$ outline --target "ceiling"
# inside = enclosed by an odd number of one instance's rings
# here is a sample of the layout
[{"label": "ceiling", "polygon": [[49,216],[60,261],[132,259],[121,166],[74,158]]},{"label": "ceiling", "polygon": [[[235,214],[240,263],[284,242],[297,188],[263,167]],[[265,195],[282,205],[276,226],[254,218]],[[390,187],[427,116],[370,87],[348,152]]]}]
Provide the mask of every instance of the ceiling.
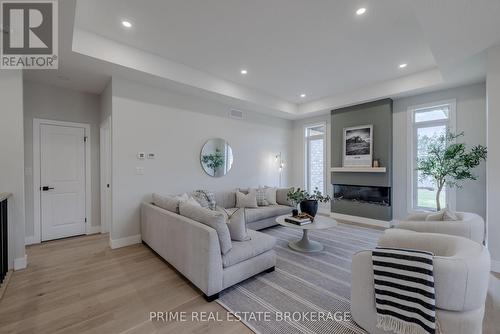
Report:
[{"label": "ceiling", "polygon": [[[118,75],[196,94],[203,94],[233,104],[237,107],[293,118],[306,117],[332,108],[383,97],[388,97],[484,80],[484,50],[500,41],[500,0],[458,0],[376,0],[314,0],[142,0],[66,0],[60,3],[60,71],[25,71],[27,79],[48,82],[95,93],[101,92],[110,76]],[[360,17],[354,12],[362,6],[368,10]],[[122,19],[130,21],[133,27],[126,29],[121,24]],[[398,68],[403,62],[409,64],[405,69]],[[240,74],[241,69],[249,70],[247,75]]]}]

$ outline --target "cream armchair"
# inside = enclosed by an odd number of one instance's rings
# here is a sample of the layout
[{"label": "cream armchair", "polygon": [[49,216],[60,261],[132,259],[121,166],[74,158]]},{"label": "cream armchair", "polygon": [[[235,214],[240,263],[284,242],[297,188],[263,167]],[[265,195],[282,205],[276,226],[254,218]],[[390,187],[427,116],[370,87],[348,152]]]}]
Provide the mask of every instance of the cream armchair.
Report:
[{"label": "cream armchair", "polygon": [[426,221],[427,216],[431,213],[419,213],[411,215],[404,220],[400,221],[395,221],[394,228],[409,230],[419,232],[446,234],[464,237],[482,244],[484,244],[485,236],[485,223],[481,216],[474,213],[462,212],[455,212],[459,220],[455,221]]},{"label": "cream armchair", "polygon": [[[380,239],[378,245],[383,247],[404,248],[428,251],[434,253],[434,272],[436,303],[436,317],[442,333],[447,334],[482,334],[482,324],[489,278],[490,264],[490,256],[488,250],[482,245],[465,238],[439,234],[423,233],[394,229],[386,231]],[[381,334],[390,333],[376,327],[376,316],[374,282],[371,251],[367,250],[355,254],[352,261],[351,312],[354,321],[371,334]]]}]

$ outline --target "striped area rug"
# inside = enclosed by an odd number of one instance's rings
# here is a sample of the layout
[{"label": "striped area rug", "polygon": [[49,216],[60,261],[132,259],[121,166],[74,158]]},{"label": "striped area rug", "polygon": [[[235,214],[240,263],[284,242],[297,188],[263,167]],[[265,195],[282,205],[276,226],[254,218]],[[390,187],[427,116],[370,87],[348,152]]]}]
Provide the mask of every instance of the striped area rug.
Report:
[{"label": "striped area rug", "polygon": [[357,251],[374,248],[382,231],[365,228],[339,223],[337,227],[327,230],[309,232],[310,239],[321,242],[325,246],[323,251],[318,253],[301,253],[291,250],[288,246],[288,242],[302,238],[302,231],[279,226],[260,231],[273,236],[277,239],[276,253],[277,263],[275,272],[256,276],[224,291],[217,302],[229,311],[241,316],[244,323],[255,332],[263,334],[326,333],[366,333],[352,321],[334,321],[331,316],[340,317],[350,309],[351,257]]}]

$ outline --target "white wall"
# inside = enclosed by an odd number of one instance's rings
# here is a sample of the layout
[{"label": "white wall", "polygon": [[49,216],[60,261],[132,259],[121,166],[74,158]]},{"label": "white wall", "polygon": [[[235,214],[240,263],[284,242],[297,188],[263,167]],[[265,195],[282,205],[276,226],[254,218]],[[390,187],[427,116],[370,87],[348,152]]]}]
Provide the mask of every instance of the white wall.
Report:
[{"label": "white wall", "polygon": [[23,137],[23,93],[22,72],[15,70],[0,70],[0,99],[1,103],[0,108],[0,192],[8,192],[13,194],[8,203],[10,209],[9,226],[9,268],[22,269],[25,265],[25,248],[24,244],[25,224],[24,174]]},{"label": "white wall", "polygon": [[[91,222],[92,226],[100,226],[100,180],[99,147],[100,104],[99,95],[84,93],[53,86],[31,82],[24,82],[24,154],[25,166],[28,170],[33,168],[33,122],[34,118],[90,124],[91,130],[90,138],[91,150],[91,175],[92,211]],[[26,219],[26,235],[28,239],[34,235],[33,190],[33,173],[28,173],[25,177]]]},{"label": "white wall", "polygon": [[[292,122],[255,113],[245,113],[245,120],[237,120],[227,117],[231,107],[211,100],[179,94],[113,78],[112,118],[113,154],[113,219],[111,235],[112,240],[134,236],[140,234],[140,203],[145,200],[149,200],[151,192],[168,193],[188,192],[196,189],[229,190],[240,186],[277,185],[279,180],[278,165],[275,160],[275,155],[281,151],[285,160],[288,160],[291,140]],[[203,145],[207,140],[214,137],[226,138],[233,150],[234,160],[232,169],[225,177],[213,178],[205,174],[200,165],[200,152]],[[157,157],[153,160],[137,160],[136,155],[139,151],[156,153]],[[144,167],[145,175],[136,175],[135,167]],[[283,185],[288,183],[288,168],[284,168]]]},{"label": "white wall", "polygon": [[[306,153],[304,128],[315,124],[326,123],[327,132],[326,135],[326,147],[324,148],[326,151],[326,193],[331,196],[333,192],[333,188],[331,184],[331,175],[330,171],[331,161],[331,114],[304,119],[293,121],[293,159],[291,165],[293,170],[290,185],[304,189],[306,185]],[[320,212],[327,213],[331,212],[331,207],[330,203],[320,203]]]},{"label": "white wall", "polygon": [[488,238],[488,244],[492,259],[492,267],[494,271],[500,272],[500,217],[498,207],[500,203],[500,134],[498,127],[500,124],[500,46],[496,46],[488,51],[487,72],[487,118],[488,122],[487,135],[488,152],[487,169],[488,186],[487,187],[487,206]]},{"label": "white wall", "polygon": [[[402,219],[408,215],[407,205],[408,199],[411,195],[407,187],[407,133],[407,107],[451,99],[456,99],[457,133],[464,131],[465,135],[462,139],[468,146],[480,145],[486,145],[486,93],[484,84],[476,84],[399,99],[394,99],[393,131],[393,218]],[[474,172],[478,177],[478,181],[467,181],[462,188],[456,190],[456,210],[473,212],[485,217],[486,211],[486,164],[482,163]]]}]

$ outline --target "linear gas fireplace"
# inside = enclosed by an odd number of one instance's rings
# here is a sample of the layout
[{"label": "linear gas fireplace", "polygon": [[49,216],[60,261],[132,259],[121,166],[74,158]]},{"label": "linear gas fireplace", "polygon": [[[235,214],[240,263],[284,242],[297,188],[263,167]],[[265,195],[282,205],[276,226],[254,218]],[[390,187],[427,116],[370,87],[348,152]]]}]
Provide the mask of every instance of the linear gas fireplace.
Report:
[{"label": "linear gas fireplace", "polygon": [[389,187],[368,186],[346,185],[338,184],[334,184],[334,201],[349,201],[354,202],[365,203],[387,207],[391,206],[391,188]]}]

